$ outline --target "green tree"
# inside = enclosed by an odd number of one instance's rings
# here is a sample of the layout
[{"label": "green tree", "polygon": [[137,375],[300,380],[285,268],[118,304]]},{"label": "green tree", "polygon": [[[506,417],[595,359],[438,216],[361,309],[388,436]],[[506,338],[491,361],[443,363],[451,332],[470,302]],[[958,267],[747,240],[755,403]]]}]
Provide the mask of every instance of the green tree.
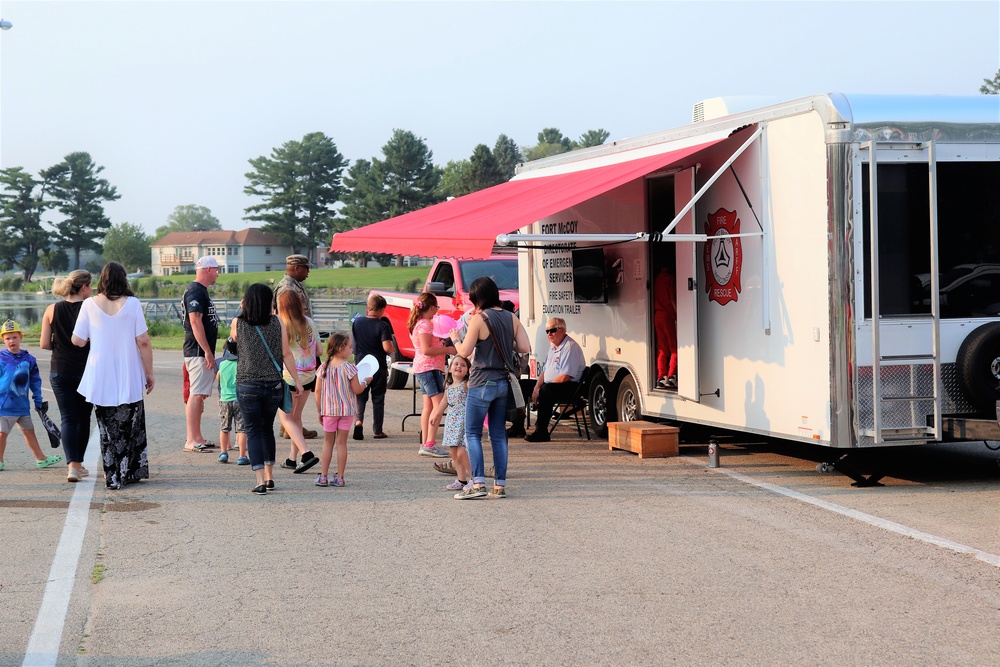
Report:
[{"label": "green tree", "polygon": [[103,254],[105,261],[116,261],[128,270],[141,268],[149,269],[151,265],[150,239],[139,225],[124,222],[110,228],[104,238],[104,249]]},{"label": "green tree", "polygon": [[25,281],[29,283],[37,267],[39,251],[50,248],[51,233],[42,227],[41,217],[44,212],[54,206],[55,202],[47,196],[52,185],[51,180],[34,178],[20,166],[0,170],[0,183],[4,191],[0,196],[0,269],[7,270],[17,267],[21,270]]},{"label": "green tree", "polygon": [[103,203],[121,199],[115,187],[98,175],[104,170],[104,166],[97,166],[87,152],[75,152],[66,156],[63,162],[42,173],[43,179],[52,181],[51,192],[58,203],[57,208],[66,218],[55,224],[58,240],[64,246],[73,250],[73,267],[80,267],[80,250],[91,249],[101,253],[101,244],[94,240],[102,237],[111,224],[104,211]]},{"label": "green tree", "polygon": [[[439,186],[443,171],[432,163],[433,154],[422,139],[408,131],[396,129],[388,142],[382,147],[383,159],[372,158],[371,176],[379,187],[380,207],[387,217],[395,217],[443,201]],[[401,267],[402,259],[401,255],[397,259],[397,265]]]},{"label": "green tree", "polygon": [[602,129],[596,130],[589,130],[583,133],[578,141],[574,145],[574,149],[598,146],[603,145],[610,135],[609,131]]},{"label": "green tree", "polygon": [[382,148],[383,159],[372,158],[372,175],[380,187],[383,199],[384,209],[388,217],[395,217],[442,201],[438,188],[443,171],[432,163],[433,153],[429,149],[423,139],[416,137],[412,132],[396,129],[391,138]]},{"label": "green tree", "polygon": [[[371,161],[359,158],[348,170],[343,180],[345,190],[342,197],[343,205],[340,211],[341,217],[336,220],[335,231],[343,231],[360,227],[382,220],[388,217],[384,207],[384,199],[381,185],[373,173]],[[365,266],[370,256],[383,263],[390,256],[378,257],[369,251],[360,253],[351,253],[351,258],[360,266]]]},{"label": "green tree", "polygon": [[62,248],[49,248],[41,252],[38,260],[43,269],[57,274],[61,271],[65,271],[69,266],[69,258],[67,253]]},{"label": "green tree", "polygon": [[563,136],[560,130],[553,128],[544,128],[537,136],[538,141],[537,145],[526,150],[528,160],[535,160],[570,151],[573,147],[573,142],[567,137]]},{"label": "green tree", "polygon": [[209,208],[197,205],[178,205],[167,218],[167,224],[157,228],[153,236],[152,241],[158,240],[170,233],[179,231],[186,232],[196,231],[194,232],[222,230],[221,222],[212,214]]},{"label": "green tree", "polygon": [[516,166],[524,161],[524,156],[519,146],[510,138],[504,134],[500,134],[494,146],[493,155],[499,165],[504,181],[510,180],[515,174],[515,170]]},{"label": "green tree", "polygon": [[445,199],[450,198],[459,197],[472,192],[468,189],[469,179],[469,173],[471,165],[469,160],[464,160],[456,161],[452,160],[447,163],[442,171],[442,177],[439,186],[440,191]]},{"label": "green tree", "polygon": [[483,144],[479,144],[475,148],[470,159],[469,182],[472,191],[477,191],[491,187],[505,181],[502,168],[488,147]]},{"label": "green tree", "polygon": [[273,150],[270,157],[262,156],[248,161],[254,170],[245,174],[249,182],[243,191],[249,195],[262,198],[262,202],[246,208],[246,220],[262,222],[265,230],[275,233],[282,242],[291,245],[294,250],[304,250],[313,260],[317,243],[328,240],[334,229],[337,213],[335,208],[343,192],[342,175],[346,162],[331,139],[320,132],[305,134],[301,141],[290,141]]},{"label": "green tree", "polygon": [[983,84],[979,90],[982,94],[1000,94],[1000,71],[999,69],[992,79],[985,79]]}]

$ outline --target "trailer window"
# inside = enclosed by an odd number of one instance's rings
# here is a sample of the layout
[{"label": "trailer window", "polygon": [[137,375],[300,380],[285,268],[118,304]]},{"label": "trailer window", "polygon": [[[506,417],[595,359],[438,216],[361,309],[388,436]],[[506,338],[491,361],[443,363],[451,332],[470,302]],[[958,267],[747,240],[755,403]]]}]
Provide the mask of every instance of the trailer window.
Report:
[{"label": "trailer window", "polygon": [[[939,162],[937,166],[939,281],[941,317],[960,318],[993,316],[1000,313],[1000,195],[995,186],[1000,180],[1000,163]],[[930,274],[929,181],[927,163],[883,164],[878,165],[879,256],[879,300],[881,316],[925,314],[930,312]],[[863,166],[864,304],[866,317],[871,318],[870,221],[868,164]]]}]

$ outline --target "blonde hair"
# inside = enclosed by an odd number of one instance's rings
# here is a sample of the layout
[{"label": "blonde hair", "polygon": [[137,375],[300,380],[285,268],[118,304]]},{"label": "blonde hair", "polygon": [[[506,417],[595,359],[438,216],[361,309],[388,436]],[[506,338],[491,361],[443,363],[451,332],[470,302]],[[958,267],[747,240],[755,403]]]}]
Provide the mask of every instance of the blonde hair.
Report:
[{"label": "blonde hair", "polygon": [[78,294],[82,288],[92,284],[92,276],[88,271],[82,270],[74,270],[65,277],[54,279],[52,287],[52,293],[62,297],[67,297]]},{"label": "blonde hair", "polygon": [[278,315],[286,327],[286,335],[290,343],[298,344],[298,348],[305,346],[298,343],[308,342],[310,332],[304,313],[301,300],[292,290],[284,290],[279,293],[277,301],[278,309]]},{"label": "blonde hair", "polygon": [[423,292],[414,300],[408,320],[407,324],[408,332],[412,333],[418,321],[423,317],[423,313],[427,311],[432,306],[437,305],[437,298],[433,293],[427,292]]}]

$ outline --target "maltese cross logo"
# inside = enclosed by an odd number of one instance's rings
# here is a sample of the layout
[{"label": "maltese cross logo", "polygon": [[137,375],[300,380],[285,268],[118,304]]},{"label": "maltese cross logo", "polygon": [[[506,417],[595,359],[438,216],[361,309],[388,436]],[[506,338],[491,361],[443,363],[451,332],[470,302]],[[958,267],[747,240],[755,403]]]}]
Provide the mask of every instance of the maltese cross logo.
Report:
[{"label": "maltese cross logo", "polygon": [[704,258],[707,294],[710,301],[715,301],[721,305],[737,301],[741,290],[742,247],[740,238],[731,236],[740,233],[740,221],[735,212],[721,209],[709,215],[705,225],[706,233],[710,238],[704,249]]}]

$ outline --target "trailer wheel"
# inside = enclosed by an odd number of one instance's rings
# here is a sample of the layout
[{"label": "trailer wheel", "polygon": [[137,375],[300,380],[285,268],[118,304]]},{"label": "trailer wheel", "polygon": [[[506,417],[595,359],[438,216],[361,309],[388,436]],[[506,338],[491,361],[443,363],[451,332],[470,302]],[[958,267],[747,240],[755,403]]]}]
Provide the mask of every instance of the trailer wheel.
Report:
[{"label": "trailer wheel", "polygon": [[1000,400],[1000,323],[990,323],[979,327],[969,334],[960,346],[956,361],[960,385],[967,398],[983,413],[995,414],[996,400]]},{"label": "trailer wheel", "polygon": [[409,361],[403,357],[395,346],[393,346],[393,351],[387,355],[387,365],[388,369],[387,386],[388,389],[402,389],[406,387],[409,379],[409,373],[392,368],[391,364],[398,361]]},{"label": "trailer wheel", "polygon": [[635,421],[641,419],[639,397],[636,383],[631,375],[626,375],[621,382],[619,386],[616,403],[617,409],[617,418],[621,421]]},{"label": "trailer wheel", "polygon": [[588,390],[588,399],[590,410],[591,426],[596,436],[600,438],[606,438],[608,431],[608,422],[614,421],[613,402],[610,397],[610,386],[600,371],[595,371]]}]

